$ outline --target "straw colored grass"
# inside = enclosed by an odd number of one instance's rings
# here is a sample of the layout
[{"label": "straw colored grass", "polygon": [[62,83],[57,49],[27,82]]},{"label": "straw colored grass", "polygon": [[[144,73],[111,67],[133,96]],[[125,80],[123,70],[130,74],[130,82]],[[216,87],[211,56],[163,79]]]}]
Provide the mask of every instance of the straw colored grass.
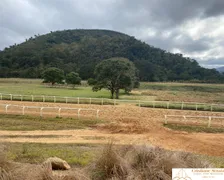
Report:
[{"label": "straw colored grass", "polygon": [[208,168],[212,167],[210,164],[198,158],[198,156],[189,153],[183,152],[174,152],[165,150],[157,147],[145,146],[114,146],[113,143],[109,143],[103,150],[95,161],[88,166],[81,169],[77,170],[72,169],[67,171],[52,171],[52,168],[50,164],[39,165],[35,164],[22,163],[10,162],[5,158],[4,153],[0,152],[0,180],[47,180],[119,180],[144,180],[148,179],[153,180],[171,180],[172,174],[172,168]]},{"label": "straw colored grass", "polygon": [[92,175],[92,179],[99,180],[97,179],[106,180],[112,179],[121,180],[140,180],[144,179],[157,180],[171,180],[172,174],[172,168],[207,168],[212,166],[209,163],[201,161],[199,158],[191,154],[183,152],[173,152],[164,150],[164,149],[153,147],[144,146],[144,147],[133,146],[129,146],[123,147],[119,149],[114,149],[113,145],[109,144],[104,150],[101,156],[91,168]]}]

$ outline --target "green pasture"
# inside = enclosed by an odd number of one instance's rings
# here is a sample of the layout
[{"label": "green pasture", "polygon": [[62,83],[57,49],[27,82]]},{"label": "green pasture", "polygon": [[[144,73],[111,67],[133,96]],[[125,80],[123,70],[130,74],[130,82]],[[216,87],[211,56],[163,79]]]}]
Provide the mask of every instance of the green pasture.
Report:
[{"label": "green pasture", "polygon": [[[147,102],[141,102],[141,107],[176,109],[190,110],[213,111],[224,112],[224,106],[211,106],[212,103],[217,104],[219,103],[224,104],[224,84],[201,84],[179,83],[157,83],[141,82],[140,87],[129,94],[125,94],[124,91],[121,91],[120,96],[120,100],[124,100],[123,101],[119,103],[129,103],[131,102],[125,100],[133,100],[131,103],[136,103],[136,104],[140,105],[138,101],[154,101],[156,100],[171,101],[168,105],[167,102],[159,102],[155,103]],[[64,85],[60,86],[54,86],[43,84],[41,79],[32,79],[10,78],[0,78],[0,93],[7,94],[13,94],[13,100],[24,101],[57,102],[63,102],[81,104],[99,104],[103,105],[112,104],[118,104],[112,100],[109,100],[110,96],[110,92],[105,89],[97,92],[93,92],[91,87],[87,83],[86,81],[82,81],[82,85],[78,86],[74,88]],[[194,97],[198,97],[196,101],[201,99],[206,102],[209,96],[212,102],[209,101],[207,105],[195,104],[186,104],[182,107],[182,103],[173,103],[172,101],[182,102],[183,101],[188,101],[188,99],[194,99]],[[8,95],[2,95],[2,99],[6,100],[10,100],[12,98]],[[177,100],[173,100],[173,97],[178,97]],[[63,97],[75,97],[73,98],[65,98]],[[29,95],[27,96],[20,96],[18,95]],[[50,97],[42,97],[44,96],[52,96]],[[33,100],[31,95],[34,95]],[[80,99],[76,98],[80,96]]]},{"label": "green pasture", "polygon": [[49,85],[46,85],[42,84],[42,80],[38,79],[38,80],[28,79],[24,79],[8,78],[10,79],[3,78],[5,79],[0,79],[0,93],[26,95],[44,95],[72,97],[82,97],[103,98],[108,98],[110,97],[110,93],[106,90],[102,90],[97,92],[93,92],[91,87],[86,86],[85,82],[83,83],[84,85],[82,86],[78,86],[74,88],[63,86],[65,87],[53,87]]}]

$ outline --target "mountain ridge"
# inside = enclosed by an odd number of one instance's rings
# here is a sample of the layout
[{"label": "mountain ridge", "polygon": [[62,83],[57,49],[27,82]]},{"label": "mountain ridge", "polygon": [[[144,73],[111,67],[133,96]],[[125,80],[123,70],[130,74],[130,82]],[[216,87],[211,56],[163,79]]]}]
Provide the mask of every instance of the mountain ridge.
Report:
[{"label": "mountain ridge", "polygon": [[222,73],[223,71],[224,73],[224,66],[221,67],[217,68],[216,69],[216,70]]},{"label": "mountain ridge", "polygon": [[185,57],[180,54],[174,54],[147,44],[133,37],[126,34],[110,30],[84,29],[77,29],[75,30],[67,30],[51,32],[43,35],[37,35],[28,39],[24,42],[20,44],[11,46],[0,52],[0,66],[1,68],[0,77],[18,77],[39,78],[44,69],[54,66],[63,69],[67,73],[71,71],[77,71],[83,79],[87,79],[93,76],[94,68],[100,61],[113,57],[122,57],[127,58],[134,62],[139,71],[140,80],[145,81],[174,81],[185,80],[216,81],[224,78],[215,70],[207,69],[200,67],[196,60]]}]

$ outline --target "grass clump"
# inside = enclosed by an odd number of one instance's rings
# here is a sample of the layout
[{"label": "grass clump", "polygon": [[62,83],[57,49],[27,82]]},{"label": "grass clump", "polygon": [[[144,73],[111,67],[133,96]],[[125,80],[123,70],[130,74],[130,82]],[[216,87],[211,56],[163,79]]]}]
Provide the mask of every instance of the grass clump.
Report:
[{"label": "grass clump", "polygon": [[128,171],[130,170],[126,161],[113,149],[113,145],[111,144],[109,144],[103,151],[102,155],[97,161],[94,165],[93,170],[92,168],[93,175],[92,179],[111,179],[116,177],[118,179],[126,179],[124,178],[128,175]]},{"label": "grass clump", "polygon": [[99,179],[103,180],[116,179],[120,180],[137,179],[167,180],[170,180],[172,176],[172,168],[207,168],[212,166],[208,163],[203,161],[196,156],[189,153],[181,152],[174,152],[163,150],[165,149],[143,146],[145,147],[131,146],[127,146],[120,149],[115,150],[111,143],[104,150],[101,156],[95,163],[92,167],[92,179]]}]

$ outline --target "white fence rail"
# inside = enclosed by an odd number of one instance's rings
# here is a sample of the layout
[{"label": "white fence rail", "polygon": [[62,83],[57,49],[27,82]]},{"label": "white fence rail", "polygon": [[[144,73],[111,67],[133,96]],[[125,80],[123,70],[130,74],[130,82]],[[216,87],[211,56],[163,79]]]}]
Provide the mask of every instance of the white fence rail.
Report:
[{"label": "white fence rail", "polygon": [[[49,110],[48,113],[48,114],[52,115],[56,115],[58,117],[62,117],[62,113],[60,113],[64,110],[68,110],[76,113],[78,115],[76,116],[78,119],[82,116],[81,112],[85,111],[90,112],[90,111],[94,113],[92,114],[94,118],[99,119],[99,114],[100,110],[96,109],[78,108],[57,107],[53,107],[35,106],[25,106],[10,104],[0,104],[1,110],[7,114],[16,114],[20,115],[31,114],[31,109],[35,109],[37,110],[36,113],[38,113],[40,117],[43,117],[45,113],[44,109],[45,110]],[[72,116],[73,116],[72,113],[66,113],[67,115]],[[9,109],[9,108],[14,108],[10,110]]]},{"label": "white fence rail", "polygon": [[151,101],[131,100],[120,100],[116,99],[100,98],[77,97],[52,96],[42,95],[28,95],[8,94],[0,93],[0,100],[17,100],[21,101],[44,102],[51,102],[58,103],[56,102],[65,103],[88,104],[94,104],[105,105],[109,104],[111,105],[115,105],[119,103],[124,103],[135,104],[141,107],[164,108],[169,109],[193,110],[218,111],[224,112],[224,104],[214,104],[194,102],[185,102],[165,101]]},{"label": "white fence rail", "polygon": [[[224,116],[194,116],[176,115],[165,115],[164,124],[172,123],[191,124],[203,125],[207,125],[207,127],[215,126],[219,126],[224,127]],[[171,118],[173,119],[170,119]]]}]

